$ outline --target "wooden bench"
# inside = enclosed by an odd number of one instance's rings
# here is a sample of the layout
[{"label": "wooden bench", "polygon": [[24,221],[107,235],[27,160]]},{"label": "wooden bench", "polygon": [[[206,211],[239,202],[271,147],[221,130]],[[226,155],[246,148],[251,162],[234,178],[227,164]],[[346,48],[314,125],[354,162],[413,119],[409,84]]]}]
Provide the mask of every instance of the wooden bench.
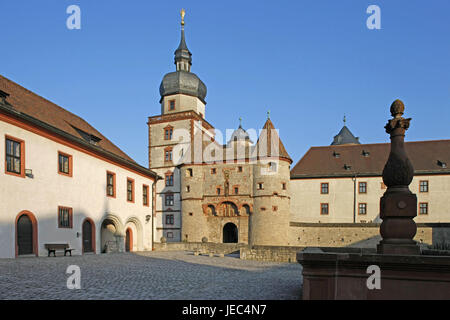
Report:
[{"label": "wooden bench", "polygon": [[70,256],[72,256],[71,252],[75,249],[73,249],[68,248],[70,247],[69,244],[45,244],[45,247],[48,251],[48,256],[50,256],[52,252],[53,254],[56,258],[56,250],[64,250],[64,255],[65,257],[68,251],[70,254]]}]

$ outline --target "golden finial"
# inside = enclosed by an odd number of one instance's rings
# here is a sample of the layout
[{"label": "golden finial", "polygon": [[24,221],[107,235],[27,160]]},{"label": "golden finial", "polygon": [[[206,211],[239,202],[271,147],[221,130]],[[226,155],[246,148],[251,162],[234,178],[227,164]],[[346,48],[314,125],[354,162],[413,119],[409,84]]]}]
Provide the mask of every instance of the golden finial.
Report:
[{"label": "golden finial", "polygon": [[185,13],[186,13],[185,9],[181,9],[180,15],[181,13],[181,20],[182,18],[181,23],[181,24],[183,27],[185,23],[184,22]]}]

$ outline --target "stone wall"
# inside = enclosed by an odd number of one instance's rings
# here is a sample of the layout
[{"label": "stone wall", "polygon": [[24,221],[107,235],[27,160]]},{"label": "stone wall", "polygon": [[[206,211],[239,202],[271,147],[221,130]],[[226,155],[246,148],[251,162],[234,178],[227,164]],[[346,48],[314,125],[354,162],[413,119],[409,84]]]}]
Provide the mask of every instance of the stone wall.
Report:
[{"label": "stone wall", "polygon": [[[381,239],[379,232],[380,225],[372,223],[319,223],[303,223],[291,222],[290,227],[290,246],[313,247],[344,247],[348,246],[355,247],[375,247]],[[421,243],[432,245],[438,242],[445,242],[450,243],[450,224],[446,223],[418,223],[415,240]]]},{"label": "stone wall", "polygon": [[233,252],[239,251],[240,248],[246,246],[246,244],[234,243],[213,243],[191,242],[179,242],[175,243],[154,243],[154,250],[165,251],[188,251],[199,252],[203,254],[210,254],[208,253],[217,254],[229,254]]},{"label": "stone wall", "polygon": [[273,246],[253,246],[251,247],[247,246],[240,249],[240,259],[247,260],[267,261],[276,262],[289,262],[293,263],[297,262],[296,259],[296,253],[304,249],[304,247]]}]

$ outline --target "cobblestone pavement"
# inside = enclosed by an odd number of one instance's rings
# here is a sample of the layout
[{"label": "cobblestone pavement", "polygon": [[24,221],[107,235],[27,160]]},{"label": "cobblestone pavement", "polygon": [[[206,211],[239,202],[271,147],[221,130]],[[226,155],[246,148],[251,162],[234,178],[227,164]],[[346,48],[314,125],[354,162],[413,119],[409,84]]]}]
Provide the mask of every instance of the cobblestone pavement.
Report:
[{"label": "cobblestone pavement", "polygon": [[[141,253],[133,253],[74,256],[70,257],[39,257],[12,259],[0,259],[0,299],[128,299],[132,300],[143,299],[204,299],[208,300],[217,299],[234,300],[257,299],[279,299],[284,300],[300,298],[302,278],[300,265],[296,263],[287,264],[241,260],[233,256],[219,257],[196,256],[188,252],[145,252]],[[69,275],[65,272],[69,265],[78,265],[81,270],[81,289],[69,290],[66,285]]]}]

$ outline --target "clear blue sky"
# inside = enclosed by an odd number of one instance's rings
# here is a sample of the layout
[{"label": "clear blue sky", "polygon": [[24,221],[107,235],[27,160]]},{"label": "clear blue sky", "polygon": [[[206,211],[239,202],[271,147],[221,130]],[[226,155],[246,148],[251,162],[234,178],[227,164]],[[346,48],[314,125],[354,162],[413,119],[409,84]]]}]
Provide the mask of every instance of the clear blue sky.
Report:
[{"label": "clear blue sky", "polygon": [[[180,30],[179,9],[186,8],[186,43],[193,54],[192,72],[196,73],[208,87],[206,119],[217,128],[223,130],[237,127],[242,116],[244,128],[261,128],[265,121],[267,109],[271,109],[271,119],[280,130],[280,135],[295,164],[311,146],[329,145],[342,126],[342,118],[346,113],[348,127],[364,143],[389,142],[383,127],[389,117],[389,105],[398,97],[406,103],[406,116],[413,118],[406,140],[450,139],[450,0],[418,1],[358,1],[352,0],[292,1],[185,1],[39,0],[2,0],[0,4],[1,20],[0,73],[85,119],[137,161],[147,167],[147,117],[160,113],[159,85],[164,74],[174,70],[173,54],[179,42]],[[81,30],[67,30],[66,25],[66,8],[72,4],[80,5],[82,15]],[[381,30],[370,30],[366,28],[367,6],[375,4],[381,8]]]}]

